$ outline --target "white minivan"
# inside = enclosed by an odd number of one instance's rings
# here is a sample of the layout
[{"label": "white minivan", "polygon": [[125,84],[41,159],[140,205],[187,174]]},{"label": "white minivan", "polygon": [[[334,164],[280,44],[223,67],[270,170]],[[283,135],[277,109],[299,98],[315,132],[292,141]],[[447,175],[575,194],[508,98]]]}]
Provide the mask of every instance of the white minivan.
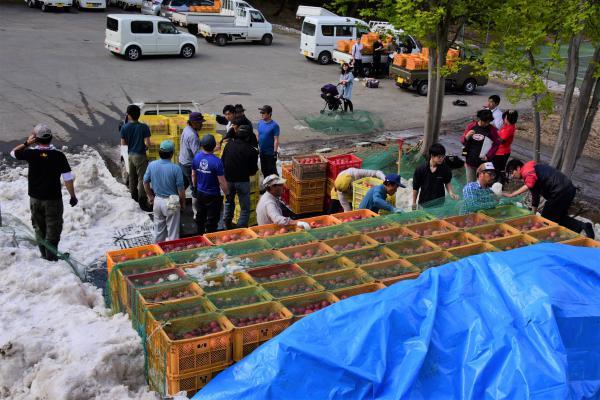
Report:
[{"label": "white minivan", "polygon": [[106,8],[106,0],[74,0],[74,6],[81,10],[86,9],[91,10],[89,9],[98,10],[105,10]]},{"label": "white minivan", "polygon": [[303,20],[300,43],[300,53],[304,55],[307,59],[312,59],[323,65],[328,64],[332,61],[332,54],[338,40],[356,39],[358,33],[362,34],[370,32],[368,24],[361,20],[353,18],[337,16],[308,16]]},{"label": "white minivan", "polygon": [[130,61],[136,61],[143,55],[155,55],[178,54],[185,58],[193,57],[197,49],[197,38],[190,34],[181,32],[167,19],[162,17],[136,14],[108,14],[107,19],[105,42],[105,47],[114,54],[123,55]]}]

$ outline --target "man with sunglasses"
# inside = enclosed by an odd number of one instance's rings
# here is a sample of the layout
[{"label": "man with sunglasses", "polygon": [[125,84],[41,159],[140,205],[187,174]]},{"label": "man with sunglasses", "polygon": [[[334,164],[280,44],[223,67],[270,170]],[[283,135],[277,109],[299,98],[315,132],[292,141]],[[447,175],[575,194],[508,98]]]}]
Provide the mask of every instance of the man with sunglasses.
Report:
[{"label": "man with sunglasses", "polygon": [[463,191],[463,196],[464,202],[461,210],[461,214],[469,214],[484,209],[496,208],[498,202],[498,198],[492,190],[491,187],[495,181],[496,175],[496,171],[492,162],[485,162],[478,167],[476,172],[477,176],[477,180],[475,182],[471,182],[464,186]]}]

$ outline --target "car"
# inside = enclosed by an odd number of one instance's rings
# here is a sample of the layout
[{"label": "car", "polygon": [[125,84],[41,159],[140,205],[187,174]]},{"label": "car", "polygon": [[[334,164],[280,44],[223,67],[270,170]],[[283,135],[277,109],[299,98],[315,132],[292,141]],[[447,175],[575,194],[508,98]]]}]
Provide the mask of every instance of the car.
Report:
[{"label": "car", "polygon": [[72,0],[25,0],[25,3],[28,7],[33,8],[39,6],[43,12],[47,12],[53,8],[57,10],[62,10],[66,12],[69,12],[72,5]]},{"label": "car", "polygon": [[108,14],[105,33],[105,48],[115,55],[121,55],[131,61],[137,61],[144,55],[157,55],[178,54],[185,58],[192,58],[196,52],[198,47],[196,37],[188,33],[182,33],[167,19],[163,17],[134,14]]},{"label": "car", "polygon": [[171,19],[172,12],[188,12],[190,6],[213,6],[213,1],[209,0],[164,0],[161,5],[160,10],[160,16]]},{"label": "car", "polygon": [[141,14],[148,15],[153,15],[158,16],[160,13],[161,3],[162,5],[162,0],[144,0],[142,3]]},{"label": "car", "polygon": [[106,10],[106,0],[75,0],[74,2],[74,6],[81,10],[85,9],[92,10]]}]

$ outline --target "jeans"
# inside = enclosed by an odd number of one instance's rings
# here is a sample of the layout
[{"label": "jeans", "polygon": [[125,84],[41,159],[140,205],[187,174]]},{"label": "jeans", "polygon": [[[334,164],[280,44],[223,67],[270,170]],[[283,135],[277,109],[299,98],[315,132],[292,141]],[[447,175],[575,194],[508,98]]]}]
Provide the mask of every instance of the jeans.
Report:
[{"label": "jeans", "polygon": [[235,206],[235,198],[237,193],[240,206],[240,215],[236,225],[239,227],[247,227],[249,220],[251,204],[250,199],[250,182],[231,182],[227,181],[229,193],[226,197],[224,215],[224,222],[227,229],[231,228]]},{"label": "jeans", "polygon": [[41,200],[30,197],[30,208],[32,224],[36,235],[36,239],[50,245],[53,249],[47,248],[45,245],[39,244],[39,247],[42,258],[53,261],[57,260],[56,252],[58,249],[58,245],[63,226],[63,206],[62,199],[54,200]]},{"label": "jeans", "polygon": [[217,229],[224,197],[220,195],[211,195],[201,192],[197,192],[196,217],[196,222],[198,229],[198,234],[201,235],[205,233],[215,232]]},{"label": "jeans", "polygon": [[156,196],[154,199],[153,211],[154,217],[154,221],[155,243],[162,242],[166,240],[174,240],[179,239],[180,231],[180,222],[181,210],[178,202],[176,209],[169,209],[168,204],[170,198]]},{"label": "jeans", "polygon": [[188,187],[191,186],[192,198],[192,209],[194,213],[196,209],[196,204],[197,202],[195,194],[196,189],[192,185],[192,179],[191,177],[192,169],[191,165],[187,166],[180,164],[179,165],[182,170],[184,178],[184,190],[187,190]]},{"label": "jeans", "polygon": [[576,190],[574,186],[571,187],[561,192],[560,195],[555,198],[547,199],[543,209],[541,213],[542,217],[546,218],[557,223],[562,226],[578,233],[584,229],[584,224],[583,222],[569,216],[568,213],[569,208],[576,194]]},{"label": "jeans", "polygon": [[132,198],[142,204],[142,200],[147,199],[143,185],[143,178],[148,165],[148,161],[146,155],[141,154],[129,153],[129,187]]},{"label": "jeans", "polygon": [[261,169],[262,173],[265,178],[270,175],[277,174],[277,170],[276,166],[277,156],[275,155],[269,155],[260,153],[260,161]]},{"label": "jeans", "polygon": [[343,101],[344,111],[348,111],[349,108],[350,112],[353,112],[353,103],[348,99],[342,98]]}]

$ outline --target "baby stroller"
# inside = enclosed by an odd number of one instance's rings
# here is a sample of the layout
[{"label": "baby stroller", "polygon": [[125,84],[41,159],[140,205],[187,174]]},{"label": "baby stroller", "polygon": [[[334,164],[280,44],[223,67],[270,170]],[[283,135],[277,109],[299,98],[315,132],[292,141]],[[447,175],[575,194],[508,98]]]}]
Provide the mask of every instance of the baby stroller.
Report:
[{"label": "baby stroller", "polygon": [[336,111],[342,107],[342,101],[340,97],[339,92],[336,86],[332,84],[325,84],[321,89],[321,98],[325,101],[325,105],[320,112],[322,114],[327,109],[331,111]]}]

